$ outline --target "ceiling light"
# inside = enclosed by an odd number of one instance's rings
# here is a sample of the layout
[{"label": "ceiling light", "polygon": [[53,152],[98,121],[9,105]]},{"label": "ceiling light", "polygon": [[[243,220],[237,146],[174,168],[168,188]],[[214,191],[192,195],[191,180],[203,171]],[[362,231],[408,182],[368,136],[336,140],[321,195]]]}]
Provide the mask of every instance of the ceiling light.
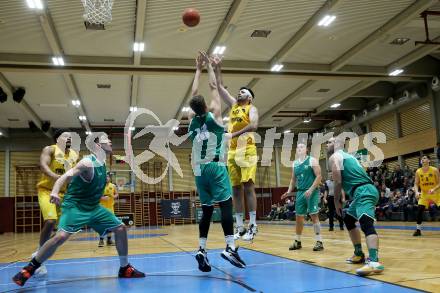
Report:
[{"label": "ceiling light", "polygon": [[231,119],[229,117],[225,117],[224,116],[223,121],[227,122]]},{"label": "ceiling light", "polygon": [[72,105],[78,108],[81,104],[82,103],[78,100],[72,100],[71,103],[72,101]]},{"label": "ceiling light", "polygon": [[135,127],[129,127],[130,132],[131,131],[135,131]]},{"label": "ceiling light", "polygon": [[318,24],[318,26],[322,26],[326,27],[330,25],[336,18],[336,16],[334,15],[328,15],[324,16]]},{"label": "ceiling light", "polygon": [[331,106],[329,107],[334,109],[339,107],[342,105],[339,103],[335,103],[331,105]]},{"label": "ceiling light", "polygon": [[184,112],[188,112],[190,109],[190,107],[183,107],[181,111]]},{"label": "ceiling light", "polygon": [[177,126],[172,128],[174,129],[172,130],[176,131],[180,128]]},{"label": "ceiling light", "polygon": [[87,119],[87,117],[83,115],[82,115],[77,118],[81,121],[86,121]]},{"label": "ceiling light", "polygon": [[93,133],[90,131],[86,131],[85,134],[87,135],[91,135]]},{"label": "ceiling light", "polygon": [[252,34],[251,35],[252,38],[262,37],[263,38],[267,38],[268,36],[271,32],[271,30],[254,30]]},{"label": "ceiling light", "polygon": [[3,134],[0,130],[0,136],[4,135]]},{"label": "ceiling light", "polygon": [[303,122],[305,123],[309,123],[313,120],[312,119],[311,117],[308,117],[304,118]]},{"label": "ceiling light", "polygon": [[216,46],[213,52],[214,55],[221,55],[225,52],[226,48],[226,46]]},{"label": "ceiling light", "polygon": [[139,109],[135,106],[131,106],[129,109],[130,112],[135,112]]},{"label": "ceiling light", "polygon": [[52,61],[54,65],[59,66],[64,66],[64,61],[62,57],[52,57]]},{"label": "ceiling light", "polygon": [[290,133],[291,133],[291,130],[285,130],[284,132],[285,134]]},{"label": "ceiling light", "polygon": [[409,38],[401,37],[402,38],[397,38],[390,42],[390,44],[395,45],[402,45],[406,43],[410,40]]},{"label": "ceiling light", "polygon": [[278,72],[282,69],[284,65],[280,64],[276,64],[272,66],[271,71],[275,71]]},{"label": "ceiling light", "polygon": [[138,52],[142,52],[144,51],[145,43],[143,42],[135,42],[133,45],[133,51]]},{"label": "ceiling light", "polygon": [[33,9],[37,9],[41,10],[43,9],[43,5],[41,0],[28,0],[26,1],[29,8]]},{"label": "ceiling light", "polygon": [[405,71],[402,69],[396,69],[388,74],[390,75],[388,76],[395,76],[399,75]]}]

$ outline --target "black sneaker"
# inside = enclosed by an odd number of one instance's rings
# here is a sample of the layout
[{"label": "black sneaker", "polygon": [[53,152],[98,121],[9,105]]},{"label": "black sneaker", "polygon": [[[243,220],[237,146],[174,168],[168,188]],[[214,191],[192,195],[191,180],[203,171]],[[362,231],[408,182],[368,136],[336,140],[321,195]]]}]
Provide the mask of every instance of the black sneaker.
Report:
[{"label": "black sneaker", "polygon": [[314,247],[313,246],[313,251],[320,251],[324,250],[323,243],[321,241],[317,241]]},{"label": "black sneaker", "polygon": [[104,239],[100,238],[99,242],[98,247],[104,247]]},{"label": "black sneaker", "polygon": [[108,238],[106,242],[106,245],[109,246],[115,246],[115,244],[111,238]]},{"label": "black sneaker", "polygon": [[118,275],[119,278],[144,278],[146,275],[144,273],[137,270],[130,264],[128,264],[128,265],[124,267],[120,267]]},{"label": "black sneaker", "polygon": [[20,286],[24,286],[24,285],[29,278],[31,278],[35,271],[35,268],[32,266],[28,265],[21,269],[12,279],[13,282]]},{"label": "black sneaker", "polygon": [[199,266],[198,267],[200,271],[205,272],[210,272],[211,270],[211,265],[210,267],[209,261],[207,257],[207,253],[204,249],[200,248],[195,257],[197,261]]},{"label": "black sneaker", "polygon": [[301,242],[296,240],[294,240],[294,242],[289,248],[289,250],[298,250],[302,248]]},{"label": "black sneaker", "polygon": [[240,257],[238,253],[238,247],[234,250],[229,246],[228,245],[222,253],[221,252],[221,257],[229,262],[233,265],[239,268],[244,268],[247,266],[246,265],[242,259]]},{"label": "black sneaker", "polygon": [[416,229],[416,230],[413,234],[413,236],[422,236],[421,231],[420,229]]},{"label": "black sneaker", "polygon": [[330,226],[329,231],[334,231],[334,229],[335,228],[331,227]]},{"label": "black sneaker", "polygon": [[344,227],[342,225],[340,228],[341,231],[344,231]]}]

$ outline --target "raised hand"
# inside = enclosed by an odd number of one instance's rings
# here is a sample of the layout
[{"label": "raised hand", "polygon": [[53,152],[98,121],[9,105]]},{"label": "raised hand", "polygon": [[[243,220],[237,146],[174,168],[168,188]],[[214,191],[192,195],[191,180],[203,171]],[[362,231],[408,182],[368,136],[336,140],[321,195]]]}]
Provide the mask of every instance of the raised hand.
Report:
[{"label": "raised hand", "polygon": [[202,57],[204,63],[206,64],[211,63],[209,57],[206,52],[202,51],[199,51],[199,56],[201,56],[201,59]]},{"label": "raised hand", "polygon": [[199,54],[196,59],[196,67],[198,70],[202,70],[203,68],[206,64],[206,62],[204,57],[199,51]]},{"label": "raised hand", "polygon": [[222,58],[218,55],[213,55],[211,56],[210,57],[210,61],[213,66],[219,66],[221,64],[222,60]]}]

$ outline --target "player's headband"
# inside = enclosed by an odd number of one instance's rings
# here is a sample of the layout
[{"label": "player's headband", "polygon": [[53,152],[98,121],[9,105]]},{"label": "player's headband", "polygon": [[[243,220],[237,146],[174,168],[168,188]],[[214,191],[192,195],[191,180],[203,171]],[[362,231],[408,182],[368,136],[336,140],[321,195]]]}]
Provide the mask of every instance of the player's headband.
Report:
[{"label": "player's headband", "polygon": [[240,89],[240,94],[243,96],[245,96],[253,98],[253,96],[249,90],[247,89]]}]

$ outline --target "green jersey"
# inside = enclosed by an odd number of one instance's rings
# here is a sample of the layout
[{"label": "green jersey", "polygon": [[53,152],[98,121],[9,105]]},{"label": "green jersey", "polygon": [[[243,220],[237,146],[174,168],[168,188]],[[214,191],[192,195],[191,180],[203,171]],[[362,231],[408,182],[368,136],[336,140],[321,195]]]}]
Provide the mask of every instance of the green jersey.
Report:
[{"label": "green jersey", "polygon": [[343,167],[341,171],[342,182],[342,186],[344,190],[348,195],[352,196],[353,188],[362,185],[369,184],[373,184],[373,182],[364,169],[357,159],[353,156],[347,153],[342,150],[338,151],[342,156],[343,160]]},{"label": "green jersey", "polygon": [[189,128],[190,133],[190,138],[193,144],[193,162],[197,164],[206,163],[214,160],[219,161],[223,156],[223,144],[224,126],[218,124],[211,112],[207,112],[206,115],[200,116],[196,116],[191,120]]},{"label": "green jersey", "polygon": [[295,178],[296,180],[296,186],[298,191],[305,191],[309,189],[312,185],[314,181],[316,178],[316,176],[313,169],[311,165],[311,160],[310,156],[307,156],[305,160],[302,162],[295,160],[293,164]]},{"label": "green jersey", "polygon": [[74,177],[67,187],[67,190],[64,196],[63,205],[67,207],[73,205],[77,207],[82,210],[92,210],[99,206],[100,200],[103,194],[105,188],[106,182],[106,168],[105,164],[99,163],[94,155],[91,155],[85,158],[92,160],[93,168],[93,179],[89,182],[84,179],[80,176]]}]

